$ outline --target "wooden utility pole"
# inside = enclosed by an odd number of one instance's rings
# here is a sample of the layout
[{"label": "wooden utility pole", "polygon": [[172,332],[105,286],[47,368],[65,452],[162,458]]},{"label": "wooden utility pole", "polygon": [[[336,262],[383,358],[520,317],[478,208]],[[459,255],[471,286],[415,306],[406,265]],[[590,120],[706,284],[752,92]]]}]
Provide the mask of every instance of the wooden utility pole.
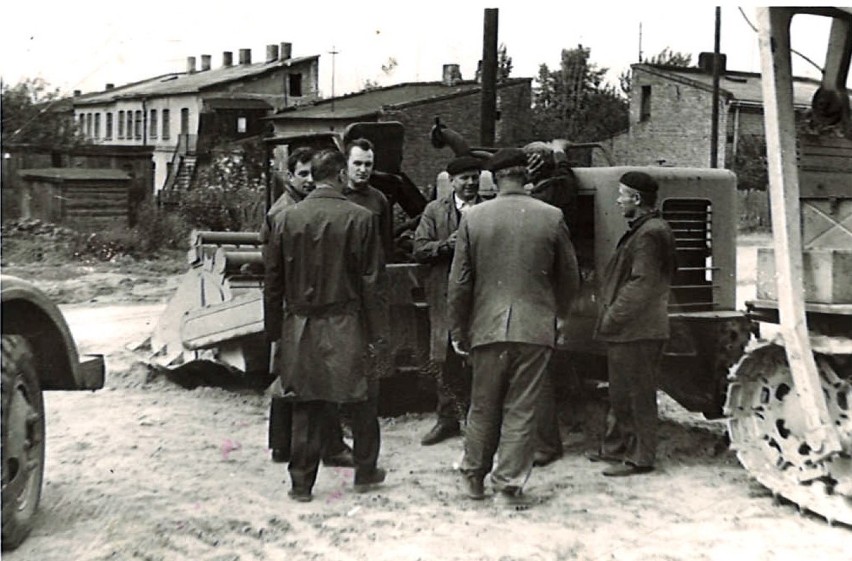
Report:
[{"label": "wooden utility pole", "polygon": [[481,102],[480,145],[487,147],[493,146],[495,141],[497,54],[498,18],[498,8],[486,8],[484,20],[483,54],[481,80]]}]

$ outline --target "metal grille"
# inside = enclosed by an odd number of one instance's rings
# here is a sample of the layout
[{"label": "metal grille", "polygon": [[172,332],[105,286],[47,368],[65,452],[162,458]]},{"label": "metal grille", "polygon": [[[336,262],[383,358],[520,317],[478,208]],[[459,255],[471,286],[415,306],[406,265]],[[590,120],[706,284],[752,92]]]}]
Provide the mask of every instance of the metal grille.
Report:
[{"label": "metal grille", "polygon": [[662,215],[672,228],[676,242],[676,256],[678,269],[672,281],[669,308],[670,312],[710,311],[716,308],[714,297],[715,282],[718,269],[713,263],[712,216],[712,206],[710,200],[698,199],[675,198],[664,200],[662,207]]}]

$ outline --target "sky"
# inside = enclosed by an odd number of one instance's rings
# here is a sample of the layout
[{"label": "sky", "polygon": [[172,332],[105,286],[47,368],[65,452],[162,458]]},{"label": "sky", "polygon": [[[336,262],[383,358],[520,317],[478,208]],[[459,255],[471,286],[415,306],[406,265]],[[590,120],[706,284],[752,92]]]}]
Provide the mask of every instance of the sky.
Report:
[{"label": "sky", "polygon": [[[714,51],[715,5],[721,5],[721,51],[726,54],[728,69],[760,72],[754,5],[707,2],[563,2],[431,0],[416,2],[249,0],[148,0],[144,2],[31,0],[6,4],[0,13],[0,75],[5,84],[14,84],[23,79],[40,77],[64,93],[102,91],[107,83],[119,85],[171,72],[184,72],[188,56],[212,55],[213,69],[222,65],[222,51],[233,51],[235,63],[240,49],[251,48],[254,63],[265,59],[266,44],[292,42],[294,57],[319,55],[320,89],[324,97],[361,90],[367,81],[384,86],[403,82],[440,80],[443,64],[459,64],[463,79],[472,79],[482,50],[485,8],[498,8],[498,43],[505,45],[513,63],[512,77],[535,77],[541,64],[557,69],[562,48],[590,47],[590,62],[609,70],[608,81],[616,86],[618,75],[639,60],[640,47],[646,59],[666,48],[690,54],[695,65],[701,51]],[[826,17],[796,16],[792,30],[792,47],[822,65],[829,26]],[[819,78],[819,70],[795,56],[793,74]]]}]

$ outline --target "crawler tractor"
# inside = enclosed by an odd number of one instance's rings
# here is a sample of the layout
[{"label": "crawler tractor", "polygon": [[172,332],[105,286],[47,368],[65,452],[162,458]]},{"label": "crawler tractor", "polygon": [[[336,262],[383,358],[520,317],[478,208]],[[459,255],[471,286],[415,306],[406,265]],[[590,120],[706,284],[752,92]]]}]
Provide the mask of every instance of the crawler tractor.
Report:
[{"label": "crawler tractor", "polygon": [[[852,526],[852,304],[852,127],[846,85],[852,51],[852,8],[765,8],[759,10],[759,30],[773,238],[773,248],[759,251],[757,299],[746,303],[750,317],[761,322],[778,324],[781,337],[754,348],[737,364],[725,406],[732,446],[744,467],[772,492],[828,519]],[[812,113],[805,133],[797,131],[793,106],[790,28],[791,18],[802,13],[831,17],[832,23],[822,83],[812,99]]]}]

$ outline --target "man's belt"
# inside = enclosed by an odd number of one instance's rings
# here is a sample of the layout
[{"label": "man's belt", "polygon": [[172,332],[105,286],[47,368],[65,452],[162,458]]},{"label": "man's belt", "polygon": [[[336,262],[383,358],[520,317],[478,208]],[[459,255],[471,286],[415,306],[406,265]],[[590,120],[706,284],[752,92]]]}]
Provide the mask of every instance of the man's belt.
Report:
[{"label": "man's belt", "polygon": [[347,300],[349,301],[334,302],[322,304],[293,304],[287,303],[286,308],[287,312],[304,317],[317,318],[322,318],[343,315],[351,315],[360,312],[360,302],[357,300]]}]

